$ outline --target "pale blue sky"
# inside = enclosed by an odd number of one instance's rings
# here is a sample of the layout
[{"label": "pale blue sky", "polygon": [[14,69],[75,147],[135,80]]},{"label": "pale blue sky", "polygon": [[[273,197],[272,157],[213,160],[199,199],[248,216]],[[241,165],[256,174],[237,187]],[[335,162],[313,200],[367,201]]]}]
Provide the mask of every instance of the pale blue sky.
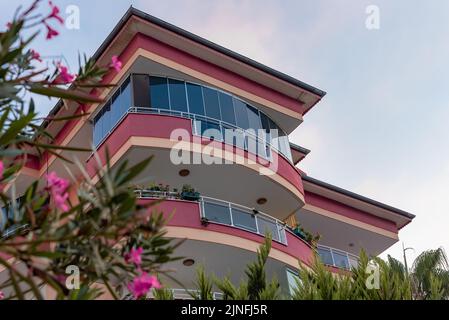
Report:
[{"label": "pale blue sky", "polygon": [[[325,90],[328,94],[315,108],[306,115],[304,123],[291,136],[291,141],[311,149],[311,153],[300,165],[309,175],[411,212],[417,215],[416,219],[400,233],[400,239],[417,251],[407,253],[410,260],[423,250],[443,246],[449,251],[449,203],[447,199],[449,188],[449,58],[449,2],[444,0],[425,1],[382,1],[378,0],[306,1],[293,0],[273,1],[249,0],[245,1],[201,0],[128,1],[54,0],[64,10],[69,3],[80,7],[81,26],[79,30],[62,30],[62,36],[50,41],[39,39],[35,48],[43,55],[64,55],[73,69],[77,67],[77,51],[92,54],[131,4],[140,9],[263,63]],[[380,30],[369,30],[365,27],[366,5],[377,5],[380,10]],[[18,3],[30,3],[30,1],[0,1],[0,25],[4,25]],[[402,260],[401,243],[386,251]],[[40,99],[39,111],[47,112],[53,103]]]}]

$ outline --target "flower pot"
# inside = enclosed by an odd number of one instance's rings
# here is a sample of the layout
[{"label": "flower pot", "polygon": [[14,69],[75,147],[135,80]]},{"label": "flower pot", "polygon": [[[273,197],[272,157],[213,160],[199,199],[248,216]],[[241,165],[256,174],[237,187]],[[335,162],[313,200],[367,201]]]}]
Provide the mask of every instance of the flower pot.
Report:
[{"label": "flower pot", "polygon": [[181,197],[183,200],[194,201],[198,201],[200,198],[200,193],[198,192],[183,192],[181,193]]}]

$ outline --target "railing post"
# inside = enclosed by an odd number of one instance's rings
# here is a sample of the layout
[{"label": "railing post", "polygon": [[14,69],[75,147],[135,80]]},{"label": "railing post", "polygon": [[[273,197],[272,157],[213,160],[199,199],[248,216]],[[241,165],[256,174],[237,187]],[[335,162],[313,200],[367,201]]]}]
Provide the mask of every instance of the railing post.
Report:
[{"label": "railing post", "polygon": [[228,203],[230,218],[231,222],[231,226],[234,226],[232,211],[232,208],[231,203]]},{"label": "railing post", "polygon": [[331,253],[332,262],[333,266],[336,266],[334,257],[332,248],[329,247],[330,255]]},{"label": "railing post", "polygon": [[257,234],[261,234],[259,230],[258,217],[256,214],[255,216],[256,230]]}]

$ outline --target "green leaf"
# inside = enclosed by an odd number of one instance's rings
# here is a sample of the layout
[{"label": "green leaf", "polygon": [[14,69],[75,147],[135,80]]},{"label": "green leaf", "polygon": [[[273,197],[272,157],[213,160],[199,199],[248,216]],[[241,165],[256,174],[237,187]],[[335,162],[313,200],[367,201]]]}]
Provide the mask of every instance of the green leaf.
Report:
[{"label": "green leaf", "polygon": [[82,102],[93,102],[98,103],[103,102],[103,99],[94,96],[79,90],[68,89],[64,89],[57,87],[50,87],[34,84],[30,86],[30,91],[37,94],[46,96],[51,97],[56,97],[73,101]]}]

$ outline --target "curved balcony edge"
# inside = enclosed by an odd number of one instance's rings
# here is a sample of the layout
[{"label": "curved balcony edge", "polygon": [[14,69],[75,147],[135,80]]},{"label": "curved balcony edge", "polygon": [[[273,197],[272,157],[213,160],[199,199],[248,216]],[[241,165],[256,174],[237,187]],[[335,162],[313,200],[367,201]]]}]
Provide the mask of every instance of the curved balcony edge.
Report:
[{"label": "curved balcony edge", "polygon": [[[189,201],[176,199],[167,199],[154,205],[150,214],[161,211],[165,218],[171,217],[167,224],[167,236],[169,237],[203,241],[225,245],[233,246],[238,248],[255,252],[259,246],[264,240],[264,236],[256,232],[232,225],[226,225],[223,223],[216,223],[212,221],[205,223],[201,218],[205,215],[202,211],[202,202]],[[313,263],[314,249],[302,239],[285,229],[285,244],[277,240],[272,241],[272,251],[269,257],[283,262],[295,268],[298,268],[298,260],[309,266]],[[146,203],[155,201],[156,199],[145,198],[140,198],[139,203]]]}]

